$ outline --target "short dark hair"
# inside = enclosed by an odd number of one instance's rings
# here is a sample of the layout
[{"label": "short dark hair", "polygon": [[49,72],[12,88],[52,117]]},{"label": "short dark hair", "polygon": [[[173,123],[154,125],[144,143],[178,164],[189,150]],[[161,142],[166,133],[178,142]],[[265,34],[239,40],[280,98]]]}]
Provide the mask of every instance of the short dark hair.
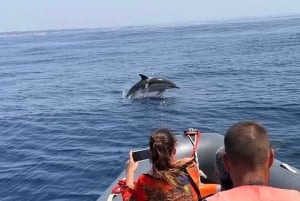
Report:
[{"label": "short dark hair", "polygon": [[252,121],[247,121],[241,122],[235,124],[229,128],[225,135],[224,141],[226,153],[230,159],[233,163],[244,164],[247,168],[254,169],[262,165],[267,161],[270,148],[270,143],[268,135],[264,127],[257,123]]}]

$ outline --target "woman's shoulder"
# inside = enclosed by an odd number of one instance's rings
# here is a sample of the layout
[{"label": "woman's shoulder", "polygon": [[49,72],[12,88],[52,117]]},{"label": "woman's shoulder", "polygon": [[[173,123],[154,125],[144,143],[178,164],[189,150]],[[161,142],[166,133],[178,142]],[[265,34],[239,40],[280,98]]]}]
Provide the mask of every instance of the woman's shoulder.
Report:
[{"label": "woman's shoulder", "polygon": [[162,179],[157,178],[151,174],[151,171],[147,171],[149,172],[144,173],[140,175],[139,175],[138,179],[136,183],[137,185],[142,187],[145,188],[155,189],[157,190],[159,189],[161,191],[169,190],[171,189],[171,185],[170,185],[165,181]]},{"label": "woman's shoulder", "polygon": [[173,164],[178,167],[187,167],[196,165],[194,158],[190,158],[191,157],[187,158],[179,159],[175,161],[174,162]]}]

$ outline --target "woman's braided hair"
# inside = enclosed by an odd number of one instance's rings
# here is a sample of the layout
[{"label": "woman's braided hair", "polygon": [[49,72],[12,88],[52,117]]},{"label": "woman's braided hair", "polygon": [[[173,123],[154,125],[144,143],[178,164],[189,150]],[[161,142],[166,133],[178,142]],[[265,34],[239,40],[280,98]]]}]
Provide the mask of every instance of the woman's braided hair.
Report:
[{"label": "woman's braided hair", "polygon": [[172,154],[176,145],[176,139],[172,131],[166,128],[159,128],[154,130],[150,138],[149,146],[150,146],[151,157],[153,176],[156,178],[162,179],[174,187],[180,187],[182,183],[178,180],[180,175],[185,175],[181,168],[174,165],[172,159]]}]

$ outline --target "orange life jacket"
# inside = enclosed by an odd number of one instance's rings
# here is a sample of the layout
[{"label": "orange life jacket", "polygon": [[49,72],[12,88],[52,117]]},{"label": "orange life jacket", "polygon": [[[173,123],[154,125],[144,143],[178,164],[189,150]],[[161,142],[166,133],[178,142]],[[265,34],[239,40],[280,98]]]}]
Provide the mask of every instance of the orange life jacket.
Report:
[{"label": "orange life jacket", "polygon": [[267,186],[257,185],[245,185],[243,186],[235,187],[232,189],[220,192],[206,199],[206,201],[260,201],[300,201],[300,192],[299,192],[295,190],[290,190],[271,187]]},{"label": "orange life jacket", "polygon": [[199,189],[200,197],[200,198],[204,198],[208,196],[216,193],[220,191],[220,185],[218,184],[213,183],[207,184],[201,183],[200,178],[199,172],[197,167],[195,165],[193,166],[189,166],[185,168],[186,170],[186,171],[193,181],[191,181],[191,183],[194,182],[196,187]]}]

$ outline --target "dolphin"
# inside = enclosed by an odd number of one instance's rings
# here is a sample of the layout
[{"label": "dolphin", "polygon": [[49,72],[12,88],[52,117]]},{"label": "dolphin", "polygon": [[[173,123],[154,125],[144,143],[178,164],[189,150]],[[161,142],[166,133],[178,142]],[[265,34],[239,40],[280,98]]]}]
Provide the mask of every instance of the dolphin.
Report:
[{"label": "dolphin", "polygon": [[141,80],[134,85],[132,87],[128,92],[126,96],[126,98],[135,98],[139,97],[141,98],[148,97],[153,95],[157,97],[157,96],[161,96],[163,92],[167,89],[175,88],[179,88],[177,85],[170,81],[166,79],[160,78],[154,78],[148,77],[142,74],[139,74],[141,78]]}]

